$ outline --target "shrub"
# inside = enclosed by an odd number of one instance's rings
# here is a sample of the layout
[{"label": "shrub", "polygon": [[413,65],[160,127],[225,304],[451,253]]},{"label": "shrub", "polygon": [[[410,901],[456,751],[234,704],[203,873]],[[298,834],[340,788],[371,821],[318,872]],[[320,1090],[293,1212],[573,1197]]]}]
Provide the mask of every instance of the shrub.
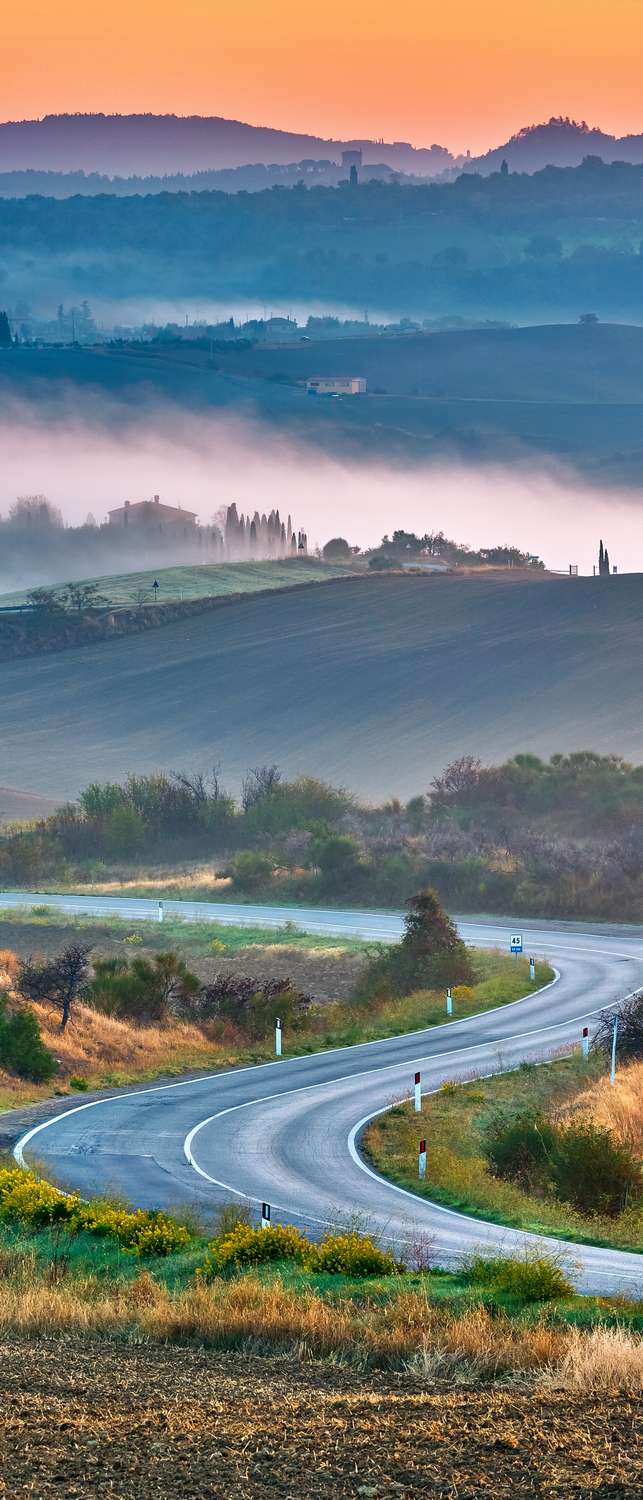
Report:
[{"label": "shrub", "polygon": [[492,1172],[497,1177],[517,1183],[524,1187],[532,1187],[548,1177],[550,1169],[550,1158],[556,1142],[556,1132],[553,1126],[537,1112],[523,1110],[511,1115],[500,1112],[491,1118],[482,1132],[482,1143],[483,1151]]},{"label": "shrub", "polygon": [[563,1201],[571,1204],[583,1214],[598,1214],[615,1217],[623,1211],[631,1197],[639,1193],[643,1184],[641,1170],[628,1147],[618,1142],[609,1130],[584,1122],[558,1131],[555,1150],[552,1157],[551,1172],[556,1195]]},{"label": "shrub", "polygon": [[186,1247],[190,1241],[189,1229],[161,1211],[145,1210],[131,1211],[102,1200],[83,1203],[78,1194],[66,1194],[33,1174],[20,1168],[0,1169],[0,1218],[6,1222],[18,1222],[35,1229],[58,1223],[65,1224],[73,1233],[82,1230],[91,1234],[113,1238],[124,1249],[136,1255],[166,1255]]},{"label": "shrub", "polygon": [[425,888],[407,901],[408,914],[405,920],[405,932],[401,942],[391,947],[366,969],[360,983],[360,992],[380,994],[387,986],[396,995],[408,995],[418,990],[470,984],[475,977],[465,945],[460,938],[455,926],[445,912],[435,891]]},{"label": "shrub", "polygon": [[[619,1060],[635,1060],[643,1058],[643,989],[624,1003],[619,1009],[618,1016],[617,1044]],[[592,1048],[609,1056],[612,1049],[614,1010],[606,1010],[601,1013],[592,1044]]]},{"label": "shrub", "polygon": [[559,1262],[552,1256],[528,1249],[521,1257],[474,1257],[465,1270],[470,1281],[489,1285],[529,1302],[564,1299],[574,1294],[574,1289]]},{"label": "shrub", "polygon": [[368,1235],[362,1236],[354,1231],[341,1234],[327,1234],[320,1244],[311,1244],[305,1256],[305,1268],[312,1271],[359,1276],[390,1275],[402,1272],[403,1266],[395,1260],[393,1255],[381,1250]]},{"label": "shrub", "polygon": [[199,979],[187,967],[183,959],[171,951],[155,954],[151,961],[138,956],[132,960],[119,956],[95,960],[93,978],[85,993],[88,1003],[108,1014],[131,1019],[141,1024],[165,1023],[172,1015],[192,1011],[201,988]]},{"label": "shrub", "polygon": [[244,891],[254,891],[265,885],[271,880],[273,872],[273,862],[267,855],[249,850],[240,853],[235,860],[233,874],[234,884]]},{"label": "shrub", "polygon": [[89,1086],[87,1079],[81,1075],[72,1075],[69,1079],[69,1088],[74,1091],[80,1092],[84,1092],[88,1090]]},{"label": "shrub", "polygon": [[6,1015],[6,1000],[0,995],[0,1066],[21,1078],[38,1083],[48,1082],[57,1070],[57,1061],[43,1043],[36,1014],[29,1007],[22,1007],[10,1015]]},{"label": "shrub", "polygon": [[292,986],[288,979],[261,981],[249,976],[219,974],[211,984],[203,987],[198,998],[197,1007],[199,1018],[204,1020],[215,1019],[232,1022],[241,1027],[252,1040],[262,1039],[274,1025],[278,1016],[286,1029],[296,1030],[302,1027],[311,1005],[310,996]]},{"label": "shrub", "polygon": [[284,1261],[291,1261],[302,1264],[309,1244],[295,1227],[287,1225],[276,1225],[263,1229],[241,1222],[227,1233],[209,1243],[207,1258],[198,1269],[199,1276],[206,1280],[235,1268]]}]

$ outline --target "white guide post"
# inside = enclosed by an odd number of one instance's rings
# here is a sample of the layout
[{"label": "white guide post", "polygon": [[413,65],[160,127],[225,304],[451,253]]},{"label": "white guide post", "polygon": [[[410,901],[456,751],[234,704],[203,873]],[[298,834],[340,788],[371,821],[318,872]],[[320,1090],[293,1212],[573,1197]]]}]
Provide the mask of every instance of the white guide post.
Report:
[{"label": "white guide post", "polygon": [[426,1175],[426,1143],[425,1139],[422,1139],[419,1144],[418,1165],[418,1176],[420,1179],[424,1179]]},{"label": "white guide post", "polygon": [[415,1112],[420,1113],[421,1111],[421,1075],[419,1071],[415,1073],[414,1084],[414,1102]]},{"label": "white guide post", "polygon": [[280,1018],[277,1018],[275,1024],[275,1055],[279,1058],[282,1054],[282,1027]]}]

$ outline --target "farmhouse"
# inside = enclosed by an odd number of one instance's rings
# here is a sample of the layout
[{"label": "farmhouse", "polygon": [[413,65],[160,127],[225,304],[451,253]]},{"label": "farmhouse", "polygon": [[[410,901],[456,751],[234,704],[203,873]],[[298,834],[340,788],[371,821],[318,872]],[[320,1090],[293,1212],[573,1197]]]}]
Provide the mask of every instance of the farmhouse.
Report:
[{"label": "farmhouse", "polygon": [[110,526],[121,528],[128,527],[153,533],[166,533],[172,535],[189,535],[197,530],[197,517],[195,513],[161,503],[159,495],[155,495],[151,501],[131,502],[126,500],[123,505],[108,512],[108,521]]},{"label": "farmhouse", "polygon": [[365,378],[357,376],[326,376],[322,377],[312,377],[307,382],[307,391],[309,395],[320,396],[349,395],[353,396],[366,393],[367,383]]}]

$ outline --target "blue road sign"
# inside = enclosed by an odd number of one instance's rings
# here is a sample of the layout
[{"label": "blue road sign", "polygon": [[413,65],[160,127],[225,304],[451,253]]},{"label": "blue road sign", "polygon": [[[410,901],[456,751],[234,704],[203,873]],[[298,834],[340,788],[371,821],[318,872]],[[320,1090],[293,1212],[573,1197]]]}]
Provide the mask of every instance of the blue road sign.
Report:
[{"label": "blue road sign", "polygon": [[514,934],[510,936],[510,950],[512,954],[521,954],[523,951],[523,940],[521,934]]}]

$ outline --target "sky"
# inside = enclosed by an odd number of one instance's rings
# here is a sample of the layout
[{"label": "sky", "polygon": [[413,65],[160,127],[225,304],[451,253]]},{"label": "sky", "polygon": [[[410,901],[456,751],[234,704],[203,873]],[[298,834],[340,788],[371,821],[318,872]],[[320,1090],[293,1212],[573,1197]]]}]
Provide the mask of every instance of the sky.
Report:
[{"label": "sky", "polygon": [[91,0],[6,0],[3,9],[3,84],[0,110],[4,119],[34,118],[47,113],[82,111],[218,114],[255,123],[345,138],[359,136],[441,144],[475,153],[501,141],[522,125],[564,113],[620,134],[643,129],[640,80],[643,57],[643,0],[484,0],[404,0],[378,5],[369,0],[237,0]]}]

